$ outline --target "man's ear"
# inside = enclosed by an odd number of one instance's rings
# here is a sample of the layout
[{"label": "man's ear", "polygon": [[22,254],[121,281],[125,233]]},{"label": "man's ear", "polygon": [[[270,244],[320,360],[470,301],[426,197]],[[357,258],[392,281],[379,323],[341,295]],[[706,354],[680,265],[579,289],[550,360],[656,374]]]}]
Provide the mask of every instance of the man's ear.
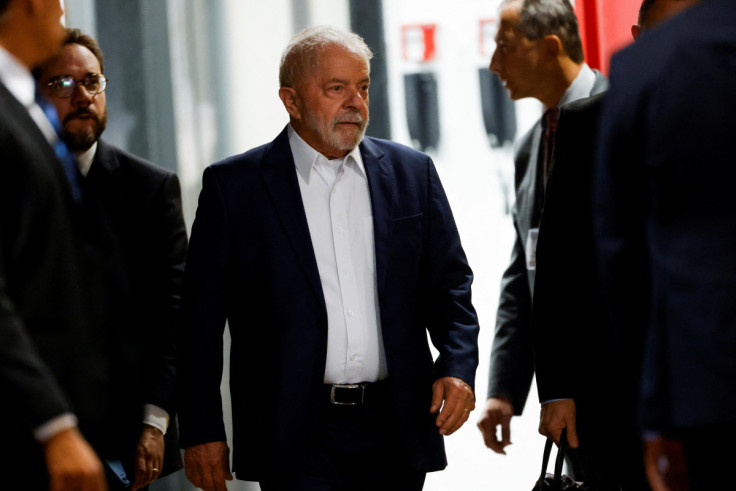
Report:
[{"label": "man's ear", "polygon": [[542,39],[545,49],[544,54],[545,60],[556,60],[560,54],[564,51],[561,40],[557,35],[552,34],[546,36]]},{"label": "man's ear", "polygon": [[280,87],[279,92],[279,96],[283,103],[285,108],[292,119],[297,119],[297,120],[301,118],[300,109],[300,99],[295,89],[290,87]]},{"label": "man's ear", "polygon": [[42,11],[43,8],[45,8],[42,1],[38,0],[23,0],[22,4],[23,3],[26,13],[30,15],[35,15]]},{"label": "man's ear", "polygon": [[641,28],[640,26],[635,24],[636,25],[632,25],[631,29],[631,33],[634,40],[638,40],[637,39],[641,32]]}]

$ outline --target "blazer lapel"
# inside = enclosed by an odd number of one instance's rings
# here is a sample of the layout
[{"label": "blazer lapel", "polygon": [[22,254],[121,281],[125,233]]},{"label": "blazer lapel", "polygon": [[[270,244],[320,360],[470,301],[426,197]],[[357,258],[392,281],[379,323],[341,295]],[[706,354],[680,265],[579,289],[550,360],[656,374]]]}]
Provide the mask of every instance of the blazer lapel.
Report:
[{"label": "blazer lapel", "polygon": [[57,157],[54,150],[40,129],[30,115],[27,110],[7,89],[0,81],[0,105],[3,109],[3,115],[19,130],[19,134],[26,138],[28,143],[33,145],[45,154],[46,160],[52,166],[52,170],[62,184],[62,191],[72,213],[77,213],[81,208],[80,203],[72,197],[71,188],[62,166]]},{"label": "blazer lapel", "polygon": [[325,302],[317,265],[300,190],[294,161],[289,144],[287,132],[285,128],[280,135],[271,143],[264,153],[262,161],[262,178],[278,216],[281,224],[318,300],[322,306],[326,310]]},{"label": "blazer lapel", "polygon": [[116,155],[112,148],[102,140],[98,140],[96,152],[92,164],[84,181],[87,186],[86,192],[92,192],[105,201],[113,205],[116,214],[120,212],[122,207],[123,194],[121,191],[121,168]]},{"label": "blazer lapel", "polygon": [[523,200],[517,199],[517,209],[520,233],[522,234],[522,239],[525,240],[536,214],[535,213],[537,170],[540,164],[537,160],[542,152],[538,152],[542,141],[542,133],[541,124],[538,123],[534,128],[532,136],[530,150],[532,159],[526,169],[524,181],[520,187],[524,192],[518,196]]},{"label": "blazer lapel", "polygon": [[383,153],[369,138],[365,138],[360,146],[362,157],[368,180],[373,216],[374,239],[376,264],[377,288],[380,295],[386,280],[392,231],[392,221],[394,206],[396,202],[396,190],[391,163],[385,158]]}]

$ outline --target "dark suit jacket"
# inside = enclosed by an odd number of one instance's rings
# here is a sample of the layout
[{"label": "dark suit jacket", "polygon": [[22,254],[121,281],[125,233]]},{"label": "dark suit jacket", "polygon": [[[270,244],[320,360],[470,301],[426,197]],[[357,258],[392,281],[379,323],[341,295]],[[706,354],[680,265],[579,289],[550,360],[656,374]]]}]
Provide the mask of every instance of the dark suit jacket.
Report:
[{"label": "dark suit jacket", "polygon": [[534,356],[537,387],[540,402],[562,399],[574,399],[576,407],[576,428],[580,443],[573,460],[574,476],[597,489],[648,489],[642,465],[640,437],[635,428],[636,375],[642,342],[632,340],[625,346],[620,346],[603,307],[595,253],[595,235],[593,229],[593,180],[596,156],[598,127],[605,93],[562,106],[556,133],[552,169],[545,195],[544,214],[539,233],[532,321]]},{"label": "dark suit jacket", "polygon": [[0,450],[0,468],[6,478],[21,475],[26,486],[41,485],[45,470],[41,448],[32,437],[32,430],[62,413],[73,412],[79,417],[81,428],[86,437],[93,439],[100,434],[107,405],[109,363],[97,348],[106,345],[107,326],[89,314],[86,302],[96,302],[99,288],[82,256],[89,252],[88,244],[83,243],[80,227],[81,210],[73,200],[64,172],[53,151],[25,108],[0,83],[0,392],[4,395],[0,408],[0,420],[5,422]]},{"label": "dark suit jacket", "polygon": [[[223,329],[227,319],[231,336],[231,388],[234,434],[234,467],[240,479],[256,480],[284,469],[284,464],[296,458],[311,430],[323,387],[327,345],[327,312],[286,129],[273,142],[209,167],[204,173],[203,188],[193,229],[185,278],[179,379],[181,383],[180,429],[183,446],[225,440],[220,392]],[[447,200],[429,156],[383,139],[365,138],[360,147],[369,183],[373,213],[378,301],[392,398],[401,435],[413,465],[421,471],[439,470],[446,465],[443,443],[430,413],[431,385],[438,377],[455,376],[473,386],[477,359],[477,319],[470,301],[471,275]],[[440,355],[434,362],[428,345],[427,329]]]},{"label": "dark suit jacket", "polygon": [[108,435],[108,451],[131,467],[135,448],[141,428],[141,417],[144,404],[153,404],[167,410],[172,422],[166,434],[164,475],[181,467],[175,415],[175,351],[174,338],[187,245],[186,229],[182,213],[181,195],[178,177],[172,173],[99,140],[97,150],[89,172],[83,184],[88,207],[98,208],[102,219],[107,219],[112,229],[115,252],[108,255],[108,263],[116,261],[117,270],[108,277],[115,283],[124,285],[114,305],[117,320],[122,324],[116,341],[114,381],[116,388],[110,429],[117,428],[118,432]]},{"label": "dark suit jacket", "polygon": [[540,401],[573,398],[578,404],[622,397],[620,352],[602,305],[596,268],[593,222],[592,196],[598,122],[603,103],[604,93],[590,98],[574,102],[562,108],[555,138],[554,161],[545,196],[544,218],[540,227],[537,251],[537,264],[532,321],[537,385]]},{"label": "dark suit jacket", "polygon": [[733,212],[736,207],[736,163],[733,152],[733,139],[736,132],[736,93],[733,89],[736,72],[736,10],[730,0],[708,0],[646,35],[613,58],[611,88],[603,112],[597,180],[597,232],[604,297],[622,345],[632,337],[646,335],[641,404],[644,425],[652,429],[686,428],[736,422],[736,301],[736,225]]},{"label": "dark suit jacket", "polygon": [[[488,397],[503,395],[510,398],[516,415],[521,414],[525,405],[534,372],[531,326],[532,304],[532,294],[534,287],[534,272],[527,271],[525,245],[530,228],[535,227],[535,214],[538,207],[536,200],[537,167],[542,164],[540,149],[543,143],[541,118],[521,139],[514,158],[516,201],[512,213],[516,236],[509,266],[503,275],[492,350],[489,378]],[[596,80],[590,95],[598,94],[607,88],[606,78],[596,71]]]}]

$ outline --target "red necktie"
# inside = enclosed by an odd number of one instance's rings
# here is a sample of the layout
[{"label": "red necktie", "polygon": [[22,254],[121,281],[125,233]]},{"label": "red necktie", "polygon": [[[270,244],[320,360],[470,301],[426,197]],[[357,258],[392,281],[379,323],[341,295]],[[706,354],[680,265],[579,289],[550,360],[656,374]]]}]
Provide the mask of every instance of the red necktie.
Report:
[{"label": "red necktie", "polygon": [[554,146],[554,138],[559,117],[559,108],[555,107],[547,110],[544,114],[544,166],[543,170],[544,174],[544,186],[546,190],[547,182],[552,164],[552,157]]}]

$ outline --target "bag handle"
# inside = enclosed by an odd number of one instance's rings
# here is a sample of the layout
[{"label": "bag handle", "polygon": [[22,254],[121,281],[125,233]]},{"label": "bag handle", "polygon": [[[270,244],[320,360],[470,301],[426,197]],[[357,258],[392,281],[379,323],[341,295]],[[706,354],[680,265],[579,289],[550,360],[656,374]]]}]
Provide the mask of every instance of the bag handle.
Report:
[{"label": "bag handle", "polygon": [[[563,428],[560,438],[560,443],[555,462],[553,483],[552,484],[552,491],[561,491],[562,484],[562,480],[561,478],[565,452],[568,446],[566,436],[566,428]],[[545,479],[553,442],[551,439],[547,439],[545,444],[542,467],[540,475],[540,482]]]},{"label": "bag handle", "polygon": [[554,473],[554,479],[552,489],[554,491],[561,491],[562,487],[562,471],[564,459],[564,456],[568,447],[566,436],[566,428],[563,428],[561,433],[559,446],[556,458]]}]

